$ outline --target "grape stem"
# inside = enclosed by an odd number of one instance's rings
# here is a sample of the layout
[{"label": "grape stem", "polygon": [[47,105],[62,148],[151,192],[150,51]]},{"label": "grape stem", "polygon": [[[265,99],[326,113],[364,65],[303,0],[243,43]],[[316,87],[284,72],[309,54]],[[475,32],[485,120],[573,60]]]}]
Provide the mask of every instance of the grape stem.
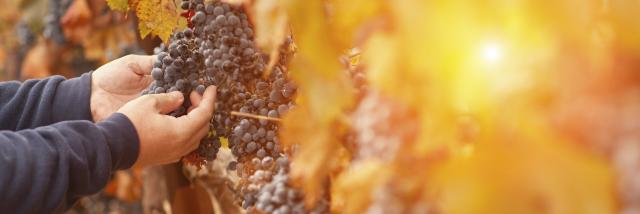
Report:
[{"label": "grape stem", "polygon": [[272,117],[257,115],[248,113],[244,113],[235,111],[231,111],[231,115],[246,117],[257,119],[262,119],[267,120],[280,122],[281,120],[280,118],[276,118]]}]

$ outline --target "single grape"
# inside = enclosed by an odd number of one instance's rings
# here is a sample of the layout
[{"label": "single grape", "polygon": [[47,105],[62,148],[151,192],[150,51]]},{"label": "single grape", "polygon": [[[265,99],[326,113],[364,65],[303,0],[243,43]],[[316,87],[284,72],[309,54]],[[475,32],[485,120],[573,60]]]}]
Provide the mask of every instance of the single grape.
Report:
[{"label": "single grape", "polygon": [[222,26],[226,25],[226,19],[224,15],[218,15],[215,20],[215,24]]},{"label": "single grape", "polygon": [[270,110],[268,113],[268,117],[275,118],[277,118],[279,116],[277,111],[275,110]]},{"label": "single grape", "polygon": [[185,1],[181,3],[181,9],[186,10],[188,10],[190,7],[190,2],[186,1]]},{"label": "single grape", "polygon": [[198,85],[196,88],[197,93],[199,93],[200,95],[204,95],[203,94],[205,90],[205,86],[203,85]]},{"label": "single grape", "polygon": [[222,15],[224,14],[224,10],[223,7],[219,6],[218,6],[214,8],[213,15],[217,17],[217,16]]},{"label": "single grape", "polygon": [[238,26],[236,25],[240,24],[240,20],[237,16],[233,15],[231,15],[227,17],[227,24],[228,22],[230,26]]},{"label": "single grape", "polygon": [[196,23],[200,23],[204,21],[206,17],[206,14],[204,12],[200,11],[196,12],[194,16],[191,18],[191,22]]},{"label": "single grape", "polygon": [[152,68],[151,75],[154,80],[162,80],[164,77],[164,71],[163,73],[162,69],[158,68],[154,68],[153,70]]}]

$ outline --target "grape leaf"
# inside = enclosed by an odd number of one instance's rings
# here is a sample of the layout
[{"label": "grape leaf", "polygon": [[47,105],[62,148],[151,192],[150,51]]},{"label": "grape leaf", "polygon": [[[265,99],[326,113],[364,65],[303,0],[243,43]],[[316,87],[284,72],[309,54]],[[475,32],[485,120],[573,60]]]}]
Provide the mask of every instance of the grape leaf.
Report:
[{"label": "grape leaf", "polygon": [[374,188],[390,177],[389,167],[384,165],[377,161],[367,161],[369,162],[364,162],[354,168],[358,170],[352,170],[341,174],[336,180],[332,187],[332,197],[333,209],[339,213],[344,213],[348,214],[355,213],[365,213],[366,209],[371,202],[371,196]]},{"label": "grape leaf", "polygon": [[252,17],[258,17],[252,20],[255,25],[255,35],[256,33],[255,42],[260,48],[270,55],[270,59],[267,65],[265,72],[268,74],[276,63],[278,58],[279,50],[278,50],[285,40],[285,37],[287,33],[287,17],[284,6],[275,1],[258,1],[251,7]]},{"label": "grape leaf", "polygon": [[[294,34],[297,47],[296,57],[291,61],[291,75],[294,81],[299,85],[297,107],[286,116],[283,125],[282,142],[287,145],[300,144],[300,149],[293,159],[297,164],[292,167],[292,173],[295,178],[304,181],[302,186],[307,194],[306,201],[310,203],[322,193],[322,181],[334,170],[338,167],[340,161],[330,157],[342,148],[339,137],[343,132],[341,119],[345,110],[352,104],[353,93],[343,67],[338,60],[342,51],[348,48],[337,42],[333,37],[338,35],[329,33],[328,21],[324,18],[323,1],[314,0],[312,1],[289,1],[285,8],[291,22],[291,29]],[[304,123],[300,123],[298,118],[310,118]]]},{"label": "grape leaf", "polygon": [[173,31],[178,25],[180,17],[177,12],[175,2],[170,0],[141,0],[137,2],[136,10],[136,14],[139,19],[139,23],[138,27],[140,32],[140,36],[143,38],[150,34],[159,36],[163,41],[167,41]]},{"label": "grape leaf", "polygon": [[107,0],[107,3],[112,10],[114,10],[122,12],[127,12],[129,9],[129,1],[127,0]]}]

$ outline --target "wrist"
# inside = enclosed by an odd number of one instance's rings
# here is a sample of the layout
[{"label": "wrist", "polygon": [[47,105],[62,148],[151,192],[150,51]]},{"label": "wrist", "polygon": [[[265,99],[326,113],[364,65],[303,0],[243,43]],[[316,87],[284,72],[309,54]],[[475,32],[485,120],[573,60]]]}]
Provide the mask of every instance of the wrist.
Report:
[{"label": "wrist", "polygon": [[86,73],[78,77],[62,81],[56,89],[56,93],[54,98],[52,107],[55,114],[52,115],[53,122],[57,122],[71,120],[85,120],[94,121],[91,112],[90,102],[92,90],[91,83],[92,82],[91,73]]},{"label": "wrist", "polygon": [[92,80],[90,86],[91,89],[89,103],[90,111],[93,122],[97,122],[101,121],[99,117],[98,116],[100,105],[97,98],[99,97],[100,90],[96,85],[94,79],[95,81],[95,72],[90,72],[91,80]]},{"label": "wrist", "polygon": [[119,113],[115,113],[110,116],[101,122],[97,123],[97,125],[101,130],[105,137],[109,146],[111,154],[112,166],[114,170],[130,168],[139,159],[140,143],[139,135],[136,128],[130,119],[125,114]]}]

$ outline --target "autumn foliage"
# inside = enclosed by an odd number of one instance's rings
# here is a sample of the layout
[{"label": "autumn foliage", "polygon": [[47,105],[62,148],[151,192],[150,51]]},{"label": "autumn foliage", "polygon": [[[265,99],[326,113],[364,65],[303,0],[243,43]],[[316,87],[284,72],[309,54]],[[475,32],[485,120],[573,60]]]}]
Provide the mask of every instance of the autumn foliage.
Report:
[{"label": "autumn foliage", "polygon": [[[592,213],[637,212],[640,207],[636,180],[632,182],[640,159],[637,151],[640,110],[638,95],[640,59],[640,20],[632,18],[638,9],[630,1],[486,1],[482,2],[401,0],[397,1],[258,0],[254,1],[231,1],[248,9],[256,26],[256,41],[266,53],[274,54],[286,35],[293,35],[296,46],[290,72],[299,87],[296,109],[285,116],[281,135],[285,144],[293,147],[293,176],[307,195],[308,204],[329,191],[333,213]],[[136,9],[142,36],[150,33],[165,38],[177,25],[174,7],[164,1],[109,1],[112,8],[118,10]],[[163,10],[148,11],[146,3],[152,3]]]}]

